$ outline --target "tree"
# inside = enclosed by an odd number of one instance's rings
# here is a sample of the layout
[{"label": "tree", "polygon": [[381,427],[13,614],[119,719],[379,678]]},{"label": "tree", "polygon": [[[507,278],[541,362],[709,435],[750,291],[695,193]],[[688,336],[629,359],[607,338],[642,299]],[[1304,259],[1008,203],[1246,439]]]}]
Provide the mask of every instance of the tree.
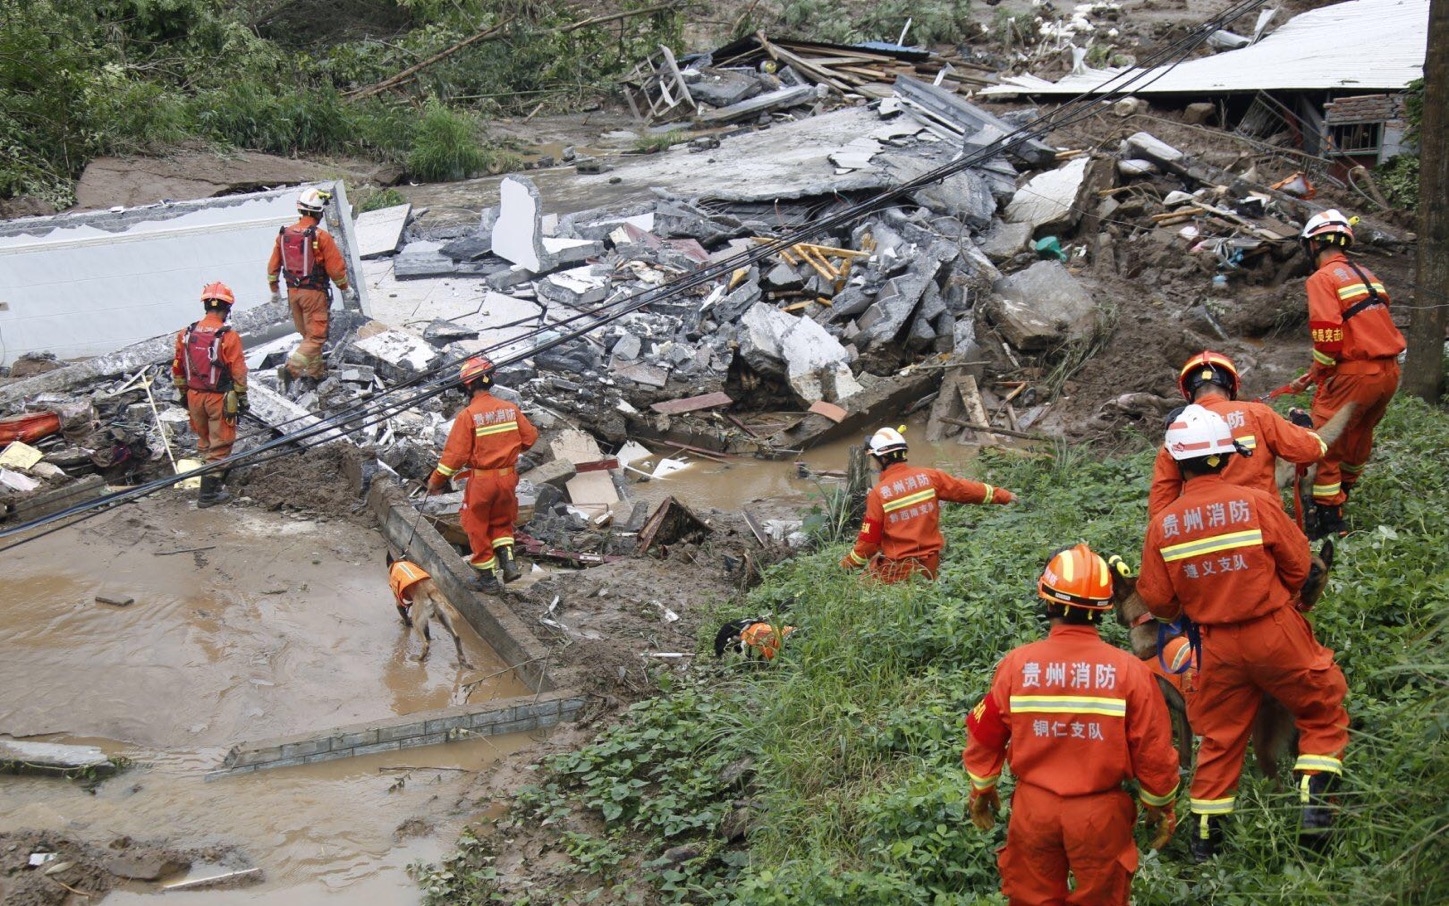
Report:
[{"label": "tree", "polygon": [[1425,88],[1420,137],[1420,196],[1414,303],[1408,335],[1408,353],[1402,380],[1403,390],[1436,405],[1445,390],[1443,354],[1449,299],[1449,133],[1449,41],[1449,0],[1431,0],[1425,64]]}]

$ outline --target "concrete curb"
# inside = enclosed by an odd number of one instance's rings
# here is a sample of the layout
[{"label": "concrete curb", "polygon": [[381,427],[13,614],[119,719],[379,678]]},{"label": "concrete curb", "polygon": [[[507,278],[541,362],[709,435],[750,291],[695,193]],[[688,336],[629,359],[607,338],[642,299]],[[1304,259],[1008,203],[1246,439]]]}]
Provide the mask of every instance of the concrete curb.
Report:
[{"label": "concrete curb", "polygon": [[386,720],[349,725],[324,731],[241,743],[229,750],[221,769],[205,776],[208,781],[239,774],[309,764],[475,738],[544,729],[577,717],[586,700],[581,696],[558,692],[491,702],[477,706],[459,706],[402,716]]}]

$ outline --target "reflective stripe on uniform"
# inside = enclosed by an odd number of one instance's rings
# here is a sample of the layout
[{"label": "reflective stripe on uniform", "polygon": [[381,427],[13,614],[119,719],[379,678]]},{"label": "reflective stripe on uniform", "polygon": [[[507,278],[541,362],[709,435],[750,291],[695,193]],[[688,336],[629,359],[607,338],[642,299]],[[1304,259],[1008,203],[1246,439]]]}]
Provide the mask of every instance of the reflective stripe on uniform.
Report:
[{"label": "reflective stripe on uniform", "polygon": [[475,427],[475,437],[479,437],[505,433],[511,431],[517,431],[518,429],[516,420],[494,424]]},{"label": "reflective stripe on uniform", "polygon": [[1207,800],[1193,798],[1189,800],[1189,808],[1192,813],[1202,815],[1220,815],[1232,813],[1235,807],[1235,796],[1221,799]]},{"label": "reflective stripe on uniform", "polygon": [[469,564],[479,571],[491,571],[496,568],[497,562],[496,557],[490,556],[489,559],[483,562],[473,562]]},{"label": "reflective stripe on uniform", "polygon": [[1341,483],[1337,482],[1329,485],[1321,485],[1315,483],[1312,487],[1312,495],[1316,498],[1325,498],[1337,495],[1341,489]]},{"label": "reflective stripe on uniform", "polygon": [[999,781],[1000,773],[987,777],[983,777],[973,774],[968,771],[968,776],[973,788],[978,791],[984,791],[995,787]]},{"label": "reflective stripe on uniform", "polygon": [[1316,363],[1331,367],[1337,364],[1336,359],[1314,348],[1312,356]]},{"label": "reflective stripe on uniform", "polygon": [[1163,796],[1156,796],[1150,793],[1144,788],[1140,790],[1140,797],[1143,803],[1151,806],[1158,807],[1166,805],[1174,800],[1181,784],[1173,786],[1173,789]]},{"label": "reflective stripe on uniform", "polygon": [[513,546],[514,542],[514,538],[511,535],[497,538],[492,541],[492,547],[496,548],[504,546]]},{"label": "reflective stripe on uniform", "polygon": [[462,468],[451,468],[444,465],[440,462],[436,467],[436,471],[448,478],[452,478]]},{"label": "reflective stripe on uniform", "polygon": [[1331,756],[1319,755],[1309,755],[1305,754],[1299,756],[1294,765],[1293,770],[1297,772],[1309,771],[1323,773],[1342,774],[1342,761]]},{"label": "reflective stripe on uniform", "polygon": [[1013,713],[1061,713],[1094,714],[1119,717],[1126,717],[1126,701],[1122,699],[1082,696],[1056,695],[1058,696],[1010,696],[1010,708]]},{"label": "reflective stripe on uniform", "polygon": [[1246,449],[1251,451],[1257,449],[1257,440],[1255,435],[1245,435],[1234,439]]},{"label": "reflective stripe on uniform", "polygon": [[1381,283],[1375,282],[1367,284],[1361,282],[1338,287],[1337,294],[1341,302],[1351,298],[1370,295],[1374,292],[1382,294],[1386,293],[1386,289]]},{"label": "reflective stripe on uniform", "polygon": [[902,508],[937,498],[935,488],[928,488],[921,491],[883,503],[884,512],[889,513]]},{"label": "reflective stripe on uniform", "polygon": [[1169,562],[1238,548],[1262,546],[1262,531],[1255,529],[1212,536],[1161,548],[1161,554],[1164,561]]},{"label": "reflective stripe on uniform", "polygon": [[853,550],[848,555],[849,560],[856,566],[863,566],[868,562],[866,558],[859,555]]}]

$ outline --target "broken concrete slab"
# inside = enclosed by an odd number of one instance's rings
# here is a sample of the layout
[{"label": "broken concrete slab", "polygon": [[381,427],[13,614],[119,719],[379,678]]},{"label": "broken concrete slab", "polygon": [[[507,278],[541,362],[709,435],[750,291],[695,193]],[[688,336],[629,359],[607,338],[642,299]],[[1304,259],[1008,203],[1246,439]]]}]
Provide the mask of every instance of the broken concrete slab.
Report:
[{"label": "broken concrete slab", "polygon": [[793,87],[787,86],[761,94],[726,107],[700,112],[695,117],[696,122],[707,125],[725,123],[755,116],[763,112],[783,109],[813,102],[821,96],[815,85]]},{"label": "broken concrete slab", "polygon": [[[423,329],[423,339],[430,344],[440,349],[452,343],[468,340],[477,339],[479,335],[478,331],[450,321],[436,318]],[[349,380],[344,374],[343,380]]]},{"label": "broken concrete slab", "polygon": [[1089,157],[1081,156],[1070,161],[1062,167],[1039,174],[1020,188],[1004,212],[1004,219],[1009,222],[1030,224],[1034,234],[1064,232],[1074,226],[1081,217],[1079,198],[1084,184]]},{"label": "broken concrete slab", "polygon": [[76,745],[0,739],[0,773],[23,774],[30,773],[69,776],[108,776],[117,772],[117,766],[98,746]]},{"label": "broken concrete slab", "polygon": [[[257,381],[249,383],[248,393],[251,414],[280,433],[289,434],[320,426],[321,420],[306,409]],[[308,436],[304,441],[309,446],[346,438],[346,433],[337,427]]]},{"label": "broken concrete slab", "polygon": [[823,415],[813,413],[771,436],[768,441],[769,449],[777,456],[784,456],[838,438],[880,427],[884,413],[898,413],[936,388],[940,372],[926,369],[917,369],[906,374],[882,380],[864,389],[848,402],[846,416],[838,422]]},{"label": "broken concrete slab", "polygon": [[412,211],[412,205],[408,203],[366,212],[358,215],[355,220],[354,231],[359,259],[382,257],[396,253],[402,243],[402,235]]},{"label": "broken concrete slab", "polygon": [[622,364],[615,366],[611,369],[616,376],[640,385],[661,389],[667,386],[670,373],[668,369],[647,363],[638,363]]},{"label": "broken concrete slab", "polygon": [[556,458],[525,473],[520,477],[520,481],[528,481],[535,485],[551,485],[561,489],[566,487],[568,482],[575,477],[578,471],[574,463],[566,459]]},{"label": "broken concrete slab", "polygon": [[732,405],[734,401],[728,394],[721,392],[715,392],[694,397],[664,401],[653,403],[650,408],[655,411],[667,415],[680,414]]},{"label": "broken concrete slab", "polygon": [[[957,218],[977,232],[987,229],[995,218],[997,204],[987,180],[973,170],[966,170],[933,182],[913,192],[910,198],[932,211]],[[916,179],[944,164],[945,160],[938,161],[898,152],[883,155],[885,166],[902,182]]]},{"label": "broken concrete slab", "polygon": [[353,341],[350,351],[356,354],[390,381],[403,382],[431,369],[441,362],[443,354],[418,335],[391,328],[386,328]]},{"label": "broken concrete slab", "polygon": [[987,314],[1013,346],[1025,352],[1046,352],[1068,342],[1083,341],[1094,335],[1099,327],[1100,311],[1089,293],[1059,261],[1037,261],[1027,269],[997,281],[994,288],[996,296],[986,304]]},{"label": "broken concrete slab", "polygon": [[[960,97],[950,90],[900,74],[895,81],[895,94],[911,111],[922,113],[933,121],[940,123],[959,136],[970,137],[988,128],[1003,136],[1016,131],[1009,123]],[[1010,154],[1035,167],[1051,166],[1055,161],[1056,149],[1036,139],[1017,140],[1007,149]]]},{"label": "broken concrete slab", "polygon": [[544,271],[543,262],[547,254],[542,242],[542,201],[539,191],[532,181],[524,177],[508,176],[499,184],[499,215],[492,231],[492,246],[495,254],[534,273]]},{"label": "broken concrete slab", "polygon": [[980,251],[995,265],[1011,259],[1023,251],[1032,237],[1033,228],[1030,223],[1017,223],[998,221],[994,227],[984,236],[980,244]]},{"label": "broken concrete slab", "polygon": [[739,354],[755,370],[763,374],[783,374],[794,391],[808,403],[827,397],[827,391],[834,396],[830,401],[837,402],[854,393],[857,388],[849,369],[850,355],[835,337],[813,320],[795,317],[764,303],[757,303],[745,312],[740,322]]},{"label": "broken concrete slab", "polygon": [[686,69],[682,73],[688,87],[690,96],[697,102],[717,108],[728,107],[760,94],[765,87],[755,74],[735,70],[711,68],[707,70]]},{"label": "broken concrete slab", "polygon": [[1124,140],[1123,147],[1127,158],[1141,158],[1150,160],[1167,169],[1174,169],[1185,164],[1185,154],[1147,132],[1138,132]]},{"label": "broken concrete slab", "polygon": [[550,301],[576,308],[591,307],[605,300],[611,285],[609,274],[597,274],[591,265],[550,274],[535,283],[535,289],[539,296]]}]

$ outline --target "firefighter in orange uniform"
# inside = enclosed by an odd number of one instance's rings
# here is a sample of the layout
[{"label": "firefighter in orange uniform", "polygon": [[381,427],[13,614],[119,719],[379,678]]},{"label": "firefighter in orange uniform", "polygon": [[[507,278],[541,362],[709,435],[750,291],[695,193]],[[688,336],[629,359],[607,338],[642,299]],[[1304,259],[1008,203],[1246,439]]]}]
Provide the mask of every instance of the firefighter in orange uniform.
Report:
[{"label": "firefighter in orange uniform", "polygon": [[517,406],[491,395],[493,365],[486,357],[474,356],[463,363],[459,381],[472,400],[456,417],[437,467],[428,480],[429,493],[440,493],[452,478],[466,468],[470,471],[461,513],[461,524],[468,537],[472,553],[470,563],[476,570],[474,588],[494,594],[503,588],[494,572],[501,570],[505,583],[522,577],[513,557],[513,531],[518,512],[516,464],[520,455],[535,444],[539,434]]},{"label": "firefighter in orange uniform", "polygon": [[[963,762],[971,784],[969,815],[980,830],[992,828],[1000,802],[997,787],[1004,762],[1016,777],[1005,846],[997,856],[1003,891],[1013,906],[1076,904],[1080,906],[1126,906],[1139,855],[1132,834],[1138,811],[1122,782],[1138,780],[1146,824],[1159,828],[1151,845],[1158,850],[1167,844],[1176,825],[1175,802],[1180,780],[1167,708],[1152,674],[1138,658],[1101,640],[1096,626],[1112,606],[1112,574],[1106,562],[1083,543],[1053,555],[1037,584],[1051,623],[1048,638],[1015,648],[998,664],[988,693],[968,716]],[[1068,873],[1076,882],[1069,890]]]},{"label": "firefighter in orange uniform", "polygon": [[[198,452],[205,462],[215,462],[229,457],[236,438],[236,420],[249,409],[247,393],[247,369],[240,337],[227,323],[235,299],[231,290],[219,281],[204,287],[201,295],[205,316],[177,334],[171,376],[181,402],[188,410],[191,428],[198,438]],[[197,503],[199,509],[228,501],[231,495],[222,488],[225,472],[214,472],[201,477],[201,489]]]},{"label": "firefighter in orange uniform", "polygon": [[865,567],[870,575],[884,583],[902,582],[918,571],[934,581],[944,540],[939,530],[939,501],[976,504],[1009,504],[1017,498],[1011,491],[971,480],[957,478],[936,469],[911,467],[906,461],[907,445],[899,430],[882,427],[868,441],[869,452],[881,473],[879,483],[867,493],[865,517],[853,550],[839,563],[845,570]]},{"label": "firefighter in orange uniform", "polygon": [[1274,498],[1259,490],[1229,484],[1222,475],[1236,449],[1230,429],[1220,415],[1190,404],[1167,429],[1165,442],[1187,481],[1182,496],[1150,518],[1136,590],[1155,617],[1168,622],[1185,616],[1196,628],[1201,645],[1196,691],[1188,700],[1190,725],[1202,738],[1190,791],[1192,856],[1200,863],[1214,857],[1222,842],[1224,817],[1234,811],[1236,790],[1251,729],[1263,692],[1272,694],[1294,715],[1299,734],[1299,756],[1293,769],[1300,774],[1301,844],[1315,848],[1326,842],[1334,816],[1329,794],[1342,770],[1342,757],[1348,741],[1348,716],[1343,704],[1348,687],[1331,651],[1320,644],[1297,605],[1311,564],[1307,539]]},{"label": "firefighter in orange uniform", "polygon": [[326,375],[323,347],[328,337],[331,300],[330,280],[345,294],[350,289],[345,262],[332,236],[320,224],[331,193],[309,187],[300,193],[297,203],[299,221],[280,230],[268,263],[268,281],[273,301],[280,301],[279,282],[285,278],[294,326],[303,339],[278,372],[285,389],[294,381],[303,377],[315,384]]},{"label": "firefighter in orange uniform", "polygon": [[[1179,372],[1179,387],[1185,399],[1217,413],[1226,420],[1235,439],[1248,455],[1233,457],[1223,471],[1223,478],[1232,484],[1258,488],[1281,500],[1275,477],[1277,457],[1305,466],[1318,461],[1328,448],[1318,435],[1304,427],[1286,420],[1270,407],[1258,402],[1238,399],[1239,377],[1236,367],[1226,356],[1210,351],[1205,351],[1192,357]],[[1148,503],[1148,514],[1154,515],[1181,495],[1183,480],[1175,460],[1163,446],[1156,457]]]},{"label": "firefighter in orange uniform", "polygon": [[1308,372],[1291,384],[1298,393],[1317,384],[1311,412],[1314,426],[1322,426],[1350,401],[1358,404],[1352,417],[1321,461],[1313,483],[1314,516],[1309,523],[1309,536],[1314,539],[1348,532],[1341,508],[1361,476],[1372,452],[1374,432],[1397,388],[1400,372],[1398,357],[1407,347],[1404,338],[1392,320],[1386,289],[1371,272],[1345,256],[1354,239],[1350,219],[1331,208],[1309,219],[1300,238],[1316,269],[1306,283],[1313,362]]},{"label": "firefighter in orange uniform", "polygon": [[411,627],[412,623],[409,612],[412,601],[412,589],[419,583],[430,578],[429,574],[416,564],[404,559],[395,559],[389,551],[387,561],[389,569],[389,585],[395,596],[395,603],[399,616],[404,624]]}]

